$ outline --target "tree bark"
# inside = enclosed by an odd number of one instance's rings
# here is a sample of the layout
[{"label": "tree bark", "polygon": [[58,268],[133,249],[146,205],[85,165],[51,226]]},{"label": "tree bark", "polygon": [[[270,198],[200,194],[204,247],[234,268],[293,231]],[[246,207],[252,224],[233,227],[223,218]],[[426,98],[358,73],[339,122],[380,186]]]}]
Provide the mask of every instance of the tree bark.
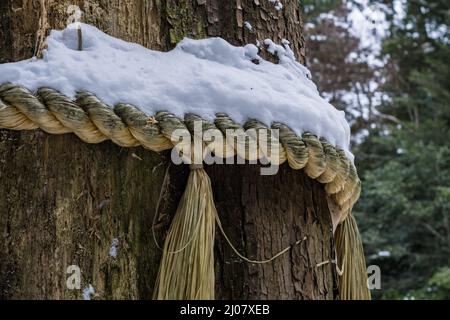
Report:
[{"label": "tree bark", "polygon": [[[169,152],[160,154],[139,148],[124,149],[108,141],[97,145],[87,145],[72,135],[52,136],[41,131],[15,132],[0,129],[0,299],[26,298],[39,299],[82,299],[82,290],[69,290],[66,285],[68,265],[81,267],[82,289],[91,284],[95,290],[94,299],[150,299],[161,254],[154,243],[151,230],[154,216],[158,215],[157,240],[161,243],[185,186],[188,171],[187,167],[170,165]],[[215,202],[225,230],[240,252],[252,259],[265,259],[306,236],[306,240],[273,262],[262,265],[249,264],[236,256],[219,233],[216,238],[216,297],[226,299],[333,299],[336,295],[336,276],[331,264],[316,268],[316,264],[333,258],[331,220],[322,184],[310,179],[301,171],[294,171],[284,164],[276,176],[260,176],[258,165],[214,165],[206,167],[213,186]],[[268,0],[209,0],[185,1],[165,0],[61,1],[3,0],[0,5],[0,63],[9,62],[32,57],[37,44],[37,29],[64,28],[68,17],[67,4],[78,4],[83,12],[82,21],[92,24],[113,36],[139,43],[151,49],[169,50],[184,36],[196,38],[220,36],[237,46],[270,38],[280,43],[283,38],[290,40],[299,60],[304,62],[304,45],[302,24],[297,0],[283,0],[284,9],[278,12]],[[253,32],[244,27],[244,21],[252,23]],[[42,2],[45,6],[46,19],[42,19]],[[166,176],[169,183],[163,184]]]}]

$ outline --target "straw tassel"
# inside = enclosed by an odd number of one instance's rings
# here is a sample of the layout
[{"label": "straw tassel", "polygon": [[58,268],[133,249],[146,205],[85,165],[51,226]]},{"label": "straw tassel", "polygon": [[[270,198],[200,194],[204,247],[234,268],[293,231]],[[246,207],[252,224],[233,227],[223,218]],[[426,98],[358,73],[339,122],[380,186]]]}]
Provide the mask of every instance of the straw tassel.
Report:
[{"label": "straw tassel", "polygon": [[216,209],[214,204],[210,179],[201,165],[191,165],[191,170],[184,195],[183,195],[165,241],[160,267],[154,292],[154,299],[163,300],[173,300],[214,299],[214,286],[215,282],[214,267],[214,246]]},{"label": "straw tassel", "polygon": [[366,266],[361,238],[354,216],[350,213],[345,220],[340,224],[338,226],[335,233],[335,239],[339,279],[339,294],[341,300],[371,300],[371,294],[367,284],[367,279]]}]

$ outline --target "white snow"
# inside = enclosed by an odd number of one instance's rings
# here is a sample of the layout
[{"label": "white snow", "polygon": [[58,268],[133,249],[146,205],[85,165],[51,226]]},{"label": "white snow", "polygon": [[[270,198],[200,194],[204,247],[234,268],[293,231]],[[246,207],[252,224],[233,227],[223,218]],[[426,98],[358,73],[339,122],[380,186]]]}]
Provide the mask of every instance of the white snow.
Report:
[{"label": "white snow", "polygon": [[381,44],[382,40],[386,35],[389,25],[385,13],[378,6],[370,4],[369,0],[358,0],[357,2],[363,9],[352,8],[352,4],[349,4],[351,11],[348,17],[351,24],[350,29],[351,33],[356,37],[360,39],[360,47],[370,51],[366,59],[369,64],[382,67],[385,63],[378,58],[381,51]]},{"label": "white snow", "polygon": [[[264,43],[267,47],[267,51],[272,54],[277,56],[281,65],[289,66],[294,71],[298,72],[302,77],[306,77],[308,79],[312,78],[310,71],[304,66],[297,62],[294,54],[290,46],[290,42],[284,38],[282,41],[282,45],[275,44],[272,40],[268,39],[264,39]],[[314,84],[310,81],[311,85],[312,83],[316,92],[318,91]]]},{"label": "white snow", "polygon": [[379,257],[389,257],[391,256],[391,252],[386,250],[382,251],[379,251],[378,254]]},{"label": "white snow", "polygon": [[[274,121],[284,122],[299,134],[304,131],[309,131],[344,149],[351,160],[354,156],[349,152],[350,129],[343,112],[336,109],[322,98],[310,78],[309,70],[296,61],[287,41],[280,46],[269,40],[264,41],[269,51],[278,56],[279,63],[275,64],[258,57],[258,47],[252,44],[241,47],[233,46],[221,38],[212,38],[201,40],[184,39],[171,52],[160,52],[149,50],[141,46],[114,38],[89,25],[81,24],[83,36],[83,51],[77,51],[77,32],[73,25],[62,31],[53,30],[47,40],[48,49],[44,51],[44,59],[30,59],[14,63],[0,64],[0,83],[9,82],[18,83],[32,90],[45,86],[53,88],[71,97],[79,90],[89,90],[110,106],[120,102],[133,104],[151,116],[159,110],[167,110],[180,117],[190,111],[212,120],[217,112],[226,112],[236,121],[243,123],[250,118],[255,118],[269,125]],[[259,60],[258,64],[253,63],[254,59]]]},{"label": "white snow", "polygon": [[85,300],[91,300],[91,296],[95,294],[95,292],[94,287],[90,284],[84,288],[82,292],[83,298]]},{"label": "white snow", "polygon": [[253,28],[250,22],[246,21],[244,23],[245,28],[249,30],[250,31],[252,31]]},{"label": "white snow", "polygon": [[119,239],[118,238],[114,238],[111,243],[111,245],[109,249],[109,256],[115,258],[117,257],[119,243]]},{"label": "white snow", "polygon": [[273,4],[276,10],[279,11],[283,9],[283,3],[282,5],[281,1],[275,0],[269,0],[269,2]]}]

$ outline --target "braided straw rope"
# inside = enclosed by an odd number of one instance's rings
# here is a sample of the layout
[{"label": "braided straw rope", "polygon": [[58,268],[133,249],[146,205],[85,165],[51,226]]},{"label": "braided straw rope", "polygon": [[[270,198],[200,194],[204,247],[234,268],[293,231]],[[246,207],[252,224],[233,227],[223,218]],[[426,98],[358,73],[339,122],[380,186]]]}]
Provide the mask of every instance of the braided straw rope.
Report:
[{"label": "braided straw rope", "polygon": [[[217,113],[214,121],[210,122],[194,114],[187,114],[181,119],[166,111],[157,112],[152,118],[133,105],[120,103],[111,108],[91,93],[84,91],[78,92],[73,100],[50,88],[40,88],[34,94],[25,88],[11,83],[0,84],[0,129],[21,130],[41,129],[52,134],[74,133],[86,143],[99,143],[109,139],[123,147],[141,146],[156,152],[176,148],[184,151],[185,144],[193,144],[192,135],[199,134],[196,126],[201,125],[201,139],[203,146],[217,157],[226,158],[237,156],[249,160],[267,160],[275,166],[286,162],[295,170],[304,169],[307,175],[325,185],[333,222],[333,231],[339,225],[335,234],[339,262],[344,268],[340,284],[341,298],[370,298],[370,294],[363,287],[366,278],[364,259],[361,242],[354,218],[350,213],[361,192],[361,184],[354,164],[346,158],[344,151],[333,146],[324,139],[307,132],[300,136],[283,123],[273,122],[271,129],[256,119],[251,119],[242,126],[234,121],[226,113]],[[213,201],[210,181],[201,165],[192,165],[187,187],[167,235],[154,295],[155,299],[214,299],[214,260],[213,255],[215,220],[228,242],[239,256],[248,262],[257,263],[269,262],[290,250],[291,245],[269,259],[259,261],[247,259],[239,253],[229,241],[221,226]],[[261,134],[268,134],[268,145],[257,144]],[[185,159],[193,159],[194,154],[182,154]],[[214,136],[211,140],[203,139],[206,134]],[[180,135],[189,139],[178,141]]]},{"label": "braided straw rope", "polygon": [[[109,139],[120,146],[125,147],[140,146],[158,152],[176,147],[181,141],[172,141],[172,134],[176,129],[189,135],[194,132],[194,121],[201,121],[203,131],[212,130],[216,136],[222,132],[224,142],[215,140],[204,143],[205,147],[214,152],[215,156],[225,158],[237,155],[248,160],[257,160],[265,158],[273,164],[281,164],[287,161],[294,170],[304,169],[309,178],[315,179],[324,184],[326,192],[340,206],[342,214],[340,221],[344,220],[350,210],[359,197],[361,186],[354,164],[346,158],[344,151],[331,145],[324,139],[307,132],[300,136],[284,124],[275,121],[270,128],[257,120],[249,120],[242,126],[234,121],[224,113],[218,113],[212,123],[194,114],[187,114],[183,120],[166,111],[160,111],[152,118],[133,105],[120,103],[111,108],[97,98],[94,94],[84,91],[78,92],[73,100],[55,90],[48,88],[40,88],[34,94],[22,86],[10,83],[0,84],[0,129],[25,130],[41,129],[52,134],[74,133],[83,141],[89,143],[99,143]],[[255,141],[261,129],[274,134],[269,139],[269,147],[261,146],[254,147],[256,143],[248,143],[252,140]],[[275,137],[275,132],[270,129],[277,129],[280,137]],[[236,130],[231,135],[229,129]]]}]

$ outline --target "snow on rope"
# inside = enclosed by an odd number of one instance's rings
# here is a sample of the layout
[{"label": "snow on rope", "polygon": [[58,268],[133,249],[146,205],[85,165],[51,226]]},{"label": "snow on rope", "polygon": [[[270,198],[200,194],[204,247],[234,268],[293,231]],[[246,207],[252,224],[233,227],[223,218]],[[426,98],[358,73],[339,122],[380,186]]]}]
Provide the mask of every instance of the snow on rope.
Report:
[{"label": "snow on rope", "polygon": [[[354,163],[348,160],[343,150],[333,146],[324,139],[307,132],[300,136],[283,123],[275,122],[270,129],[258,120],[249,120],[242,126],[224,113],[218,113],[212,122],[190,112],[182,119],[166,111],[159,111],[153,116],[148,116],[133,105],[120,103],[111,108],[91,93],[83,91],[78,92],[73,100],[53,89],[47,88],[39,88],[35,95],[24,87],[14,84],[6,83],[0,85],[0,129],[23,130],[41,129],[51,134],[62,134],[72,132],[87,143],[98,143],[109,139],[122,147],[134,147],[139,145],[157,152],[173,148],[180,142],[174,139],[174,130],[181,130],[189,134],[194,134],[194,121],[202,122],[202,130],[215,130],[223,134],[226,147],[212,149],[217,156],[228,157],[237,155],[245,159],[259,159],[264,154],[272,163],[281,164],[286,160],[293,169],[304,169],[308,176],[325,184],[325,190],[346,213],[351,208],[359,197],[361,187]],[[271,158],[265,149],[255,150],[250,149],[249,130],[262,130],[276,129],[279,133],[278,141],[280,152],[276,153],[277,159]],[[230,138],[227,129],[237,133]],[[243,148],[236,147],[238,143],[244,143]]]},{"label": "snow on rope", "polygon": [[31,59],[12,63],[0,64],[0,83],[9,82],[22,85],[32,91],[42,87],[52,88],[73,99],[78,91],[88,91],[96,95],[105,105],[113,106],[119,103],[126,103],[139,106],[146,115],[154,115],[157,111],[169,109],[177,117],[182,118],[188,113],[195,113],[212,122],[217,113],[225,112],[238,123],[244,123],[250,119],[256,119],[269,126],[275,121],[283,122],[299,136],[304,132],[310,132],[320,138],[325,138],[330,144],[343,150],[352,162],[354,157],[349,150],[350,130],[343,111],[338,110],[321,98],[306,68],[296,60],[286,40],[279,46],[266,39],[269,50],[279,57],[278,65],[258,57],[258,48],[251,44],[241,47],[233,46],[221,38],[212,38],[200,40],[183,39],[171,52],[152,51],[141,46],[114,38],[89,25],[79,24],[82,31],[82,51],[78,50],[78,30],[72,25],[61,31],[53,30],[46,41],[48,47],[43,53],[43,59]]}]

